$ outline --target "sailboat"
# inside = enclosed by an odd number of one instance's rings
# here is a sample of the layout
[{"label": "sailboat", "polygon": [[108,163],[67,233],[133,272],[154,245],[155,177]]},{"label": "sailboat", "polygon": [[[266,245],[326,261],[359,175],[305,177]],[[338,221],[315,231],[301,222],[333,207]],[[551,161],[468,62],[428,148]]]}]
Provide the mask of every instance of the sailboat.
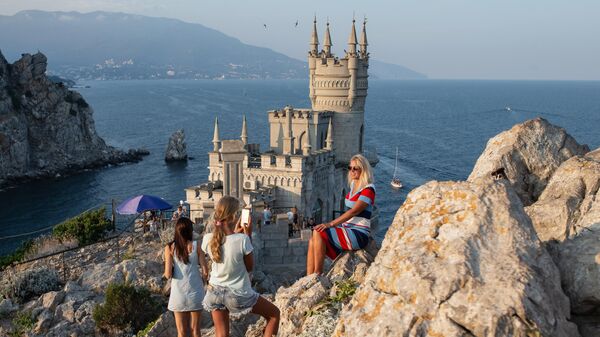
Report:
[{"label": "sailboat", "polygon": [[390,184],[394,188],[399,189],[403,187],[402,183],[397,175],[398,163],[398,148],[396,148],[396,156],[395,167],[393,177]]}]

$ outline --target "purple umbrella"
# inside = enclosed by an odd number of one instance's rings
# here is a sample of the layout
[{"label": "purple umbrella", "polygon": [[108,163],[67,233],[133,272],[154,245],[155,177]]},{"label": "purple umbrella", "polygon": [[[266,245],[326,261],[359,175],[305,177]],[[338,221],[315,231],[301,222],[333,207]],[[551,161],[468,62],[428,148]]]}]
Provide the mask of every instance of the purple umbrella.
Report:
[{"label": "purple umbrella", "polygon": [[162,210],[171,209],[172,207],[169,203],[165,202],[162,198],[156,196],[148,195],[139,195],[128,199],[122,202],[117,208],[117,212],[120,214],[137,214],[147,210]]}]

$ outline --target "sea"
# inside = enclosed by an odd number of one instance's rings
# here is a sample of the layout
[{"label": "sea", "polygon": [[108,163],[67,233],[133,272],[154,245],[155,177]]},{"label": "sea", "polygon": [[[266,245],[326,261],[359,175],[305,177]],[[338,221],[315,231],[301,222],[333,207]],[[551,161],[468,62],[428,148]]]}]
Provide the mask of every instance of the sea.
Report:
[{"label": "sea", "polygon": [[[234,139],[240,136],[243,115],[247,116],[249,143],[261,143],[261,150],[268,147],[267,111],[290,105],[299,108],[310,107],[307,80],[229,80],[221,81],[199,80],[148,80],[144,81],[93,81],[81,83],[85,87],[77,89],[93,108],[97,132],[109,144],[122,149],[147,148],[151,154],[138,163],[88,171],[66,177],[31,182],[0,192],[0,254],[5,254],[16,248],[23,240],[39,235],[13,236],[49,227],[88,209],[139,194],[157,195],[174,204],[185,199],[184,188],[204,182],[207,178],[208,153],[212,148],[213,122],[218,115],[221,139]],[[380,210],[380,225],[374,236],[382,240],[399,207],[411,190],[431,180],[465,180],[485,146],[488,139],[520,122],[540,116],[566,129],[578,142],[587,144],[593,149],[600,146],[600,81],[489,81],[429,80],[395,81],[371,80],[369,86],[365,117],[365,147],[376,148],[380,161],[374,170],[377,190],[376,204]],[[178,129],[185,129],[188,154],[193,158],[186,163],[168,164],[163,160],[169,136]],[[398,172],[405,188],[393,190],[389,184],[394,171],[396,149],[398,149]]]}]

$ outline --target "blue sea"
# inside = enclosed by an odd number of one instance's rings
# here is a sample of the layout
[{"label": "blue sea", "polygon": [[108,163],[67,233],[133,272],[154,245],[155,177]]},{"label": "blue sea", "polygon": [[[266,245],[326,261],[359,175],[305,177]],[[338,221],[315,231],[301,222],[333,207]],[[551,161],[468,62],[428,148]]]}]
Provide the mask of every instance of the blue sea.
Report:
[{"label": "blue sea", "polygon": [[[248,118],[249,142],[259,143],[264,150],[268,144],[267,110],[285,106],[310,107],[307,80],[225,81],[156,80],[152,81],[95,81],[83,84],[91,87],[77,89],[94,109],[96,130],[109,144],[123,149],[146,148],[152,153],[139,163],[85,172],[69,177],[27,183],[16,188],[0,192],[0,238],[47,227],[97,205],[143,193],[158,195],[173,203],[185,199],[184,188],[203,182],[207,176],[207,152],[212,149],[213,120],[218,115],[222,139],[239,138],[243,114]],[[489,138],[517,123],[539,116],[563,127],[581,143],[586,143],[592,148],[600,147],[600,82],[542,81],[373,81],[369,83],[365,120],[365,144],[378,150],[380,162],[375,169],[377,192],[377,204],[381,211],[381,224],[376,236],[382,239],[397,210],[410,190],[430,180],[465,180]],[[179,128],[185,128],[188,152],[194,159],[185,164],[166,165],[163,158],[169,136]],[[399,150],[399,172],[405,187],[399,191],[392,190],[389,185],[394,169],[396,146]],[[0,254],[8,252],[20,243],[20,239],[0,240]],[[509,105],[514,111],[504,110]]]}]

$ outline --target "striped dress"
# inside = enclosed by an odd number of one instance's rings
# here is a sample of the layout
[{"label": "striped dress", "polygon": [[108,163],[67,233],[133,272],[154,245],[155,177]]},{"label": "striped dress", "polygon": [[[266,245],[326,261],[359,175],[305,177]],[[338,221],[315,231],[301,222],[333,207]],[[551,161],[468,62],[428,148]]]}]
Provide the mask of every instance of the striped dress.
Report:
[{"label": "striped dress", "polygon": [[364,188],[352,195],[353,184],[351,187],[351,191],[346,195],[345,200],[346,211],[354,207],[358,200],[365,202],[368,206],[359,214],[353,217],[346,222],[334,227],[326,229],[319,233],[326,244],[326,255],[333,260],[344,250],[357,250],[365,248],[368,243],[370,234],[370,221],[374,206],[375,198],[375,188],[373,184],[367,184]]}]

